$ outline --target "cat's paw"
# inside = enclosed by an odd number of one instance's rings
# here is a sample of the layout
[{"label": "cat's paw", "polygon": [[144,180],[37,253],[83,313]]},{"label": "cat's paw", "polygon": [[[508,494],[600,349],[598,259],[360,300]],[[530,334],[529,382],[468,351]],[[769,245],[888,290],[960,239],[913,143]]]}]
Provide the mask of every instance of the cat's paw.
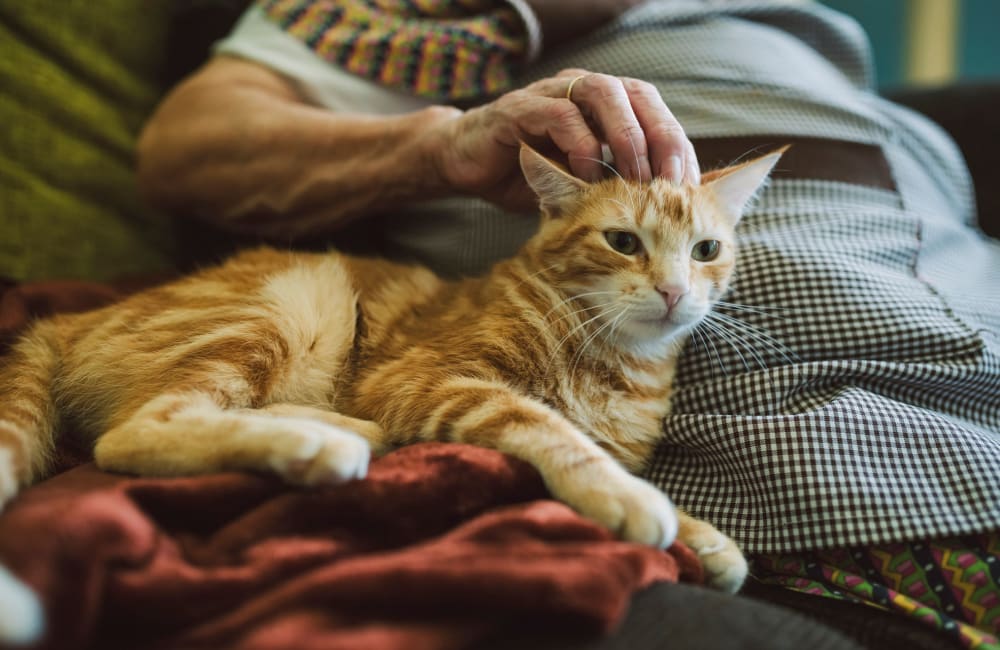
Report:
[{"label": "cat's paw", "polygon": [[665,548],[672,544],[677,535],[678,521],[674,505],[660,489],[616,466],[599,477],[581,476],[560,487],[553,490],[554,494],[583,515],[598,522],[614,532],[625,540]]},{"label": "cat's paw", "polygon": [[702,564],[705,574],[706,582],[712,587],[730,593],[738,592],[748,573],[748,564],[738,546],[729,538],[707,522],[692,518],[682,513],[679,532],[679,539],[696,553]]},{"label": "cat's paw", "polygon": [[370,449],[366,440],[351,432],[326,424],[306,419],[283,418],[283,430],[275,439],[268,462],[274,471],[290,482],[307,486],[334,485],[366,477],[370,456]]}]

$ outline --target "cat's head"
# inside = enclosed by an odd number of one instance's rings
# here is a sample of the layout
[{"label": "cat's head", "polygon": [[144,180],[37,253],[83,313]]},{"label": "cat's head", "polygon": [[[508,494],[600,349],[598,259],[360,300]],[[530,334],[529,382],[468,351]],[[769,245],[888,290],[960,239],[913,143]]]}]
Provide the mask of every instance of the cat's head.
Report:
[{"label": "cat's head", "polygon": [[630,348],[649,352],[666,349],[666,345],[699,323],[726,291],[733,275],[736,253],[735,227],[749,203],[762,187],[785,148],[744,163],[705,174],[700,185],[677,184],[661,178],[644,184],[611,178],[595,183],[584,182],[532,149],[522,145],[520,159],[525,178],[540,200],[543,223],[525,249],[538,273],[567,297],[583,317],[599,327],[606,339]]}]

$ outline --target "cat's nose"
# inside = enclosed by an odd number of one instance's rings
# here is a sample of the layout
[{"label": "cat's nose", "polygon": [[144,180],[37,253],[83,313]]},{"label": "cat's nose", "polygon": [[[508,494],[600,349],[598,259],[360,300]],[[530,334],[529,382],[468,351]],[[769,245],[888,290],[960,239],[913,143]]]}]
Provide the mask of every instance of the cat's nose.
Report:
[{"label": "cat's nose", "polygon": [[656,289],[663,299],[668,309],[672,309],[679,302],[682,297],[688,293],[690,289],[688,285],[672,284],[656,286]]}]

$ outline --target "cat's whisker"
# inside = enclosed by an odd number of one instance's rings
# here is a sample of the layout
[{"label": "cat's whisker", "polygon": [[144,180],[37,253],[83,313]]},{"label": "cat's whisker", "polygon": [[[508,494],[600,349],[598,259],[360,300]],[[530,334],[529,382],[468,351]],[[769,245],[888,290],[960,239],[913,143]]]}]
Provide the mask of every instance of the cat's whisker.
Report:
[{"label": "cat's whisker", "polygon": [[582,359],[587,349],[597,338],[605,330],[613,326],[617,319],[621,317],[623,313],[627,310],[627,306],[623,306],[620,313],[606,322],[599,327],[593,332],[581,343],[580,347],[575,353],[571,363],[570,377],[575,376],[577,366]]},{"label": "cat's whisker", "polygon": [[767,148],[767,145],[758,145],[747,150],[738,156],[729,163],[729,166],[736,166],[742,163],[748,156],[759,156],[761,151]]},{"label": "cat's whisker", "polygon": [[[704,351],[707,357],[711,357],[712,351],[709,350],[708,345],[711,342],[707,339],[706,335],[699,330],[696,326],[692,331],[692,336],[696,337],[697,342]],[[712,344],[713,349],[720,368],[723,374],[728,374],[717,351],[716,347]]]},{"label": "cat's whisker", "polygon": [[[587,336],[581,344],[579,350],[576,351],[571,361],[572,369],[569,376],[572,377],[575,372],[576,365],[579,358],[590,341],[593,334]],[[563,343],[567,337],[564,338],[553,352],[545,371],[546,374]],[[611,310],[609,310],[588,321],[587,324],[611,312]],[[608,325],[606,323],[598,328],[599,331]],[[583,327],[577,327],[573,332],[577,331]]]},{"label": "cat's whisker", "polygon": [[[545,313],[541,319],[547,321],[549,316],[554,312],[560,309],[572,301],[587,297],[602,295],[616,295],[620,292],[614,291],[594,291],[573,295],[559,302]],[[557,322],[566,316],[564,316],[554,321]],[[611,303],[603,303],[607,305]],[[571,312],[575,314],[579,312]]]},{"label": "cat's whisker", "polygon": [[612,343],[612,347],[617,348],[622,331],[620,328],[615,331],[619,322],[621,322],[631,309],[628,305],[622,312],[616,319],[616,325],[612,328],[612,332],[615,337]]},{"label": "cat's whisker", "polygon": [[[587,306],[567,312],[552,320],[549,317],[553,312],[564,307],[574,300],[585,297],[601,295],[617,295],[616,291],[593,291],[571,296],[561,301],[542,315],[542,320],[546,322],[550,325],[555,325],[566,319],[572,318],[580,314],[598,309],[602,309],[614,303],[614,301],[609,301],[593,305]],[[561,346],[566,337],[571,337],[576,328],[573,328],[564,338],[557,343],[556,351]],[[541,329],[534,338],[536,342],[543,332]],[[600,317],[599,313],[596,317]]]},{"label": "cat's whisker", "polygon": [[[622,323],[627,315],[631,310],[630,306],[625,305],[621,311],[613,320],[608,337],[608,342],[611,348],[617,348],[618,342],[620,337],[621,331],[617,326]],[[613,339],[609,338],[614,335]]]},{"label": "cat's whisker", "polygon": [[547,374],[550,367],[564,344],[579,331],[591,323],[613,312],[617,305],[613,303],[606,303],[605,306],[611,305],[611,307],[592,317],[578,324],[574,327],[556,343],[551,354],[543,374]]},{"label": "cat's whisker", "polygon": [[[734,342],[732,335],[726,329],[706,318],[699,326],[704,328],[718,337],[723,342],[729,345],[734,351],[747,371],[751,370],[751,366],[742,352],[738,344],[744,342],[737,337]],[[760,360],[761,367],[766,369],[766,365]]]},{"label": "cat's whisker", "polygon": [[726,341],[738,352],[742,350],[745,354],[739,354],[747,370],[749,370],[754,366],[747,361],[747,357],[754,362],[759,369],[766,370],[768,365],[764,357],[758,350],[753,341],[742,337],[739,333],[725,327],[725,324],[715,323],[719,328]]},{"label": "cat's whisker", "polygon": [[731,346],[747,367],[747,361],[741,350],[745,350],[763,370],[768,367],[755,346],[761,346],[770,353],[780,358],[787,363],[793,363],[798,359],[797,355],[786,346],[763,331],[745,322],[727,315],[714,312],[709,314],[703,322],[705,329],[712,332]]},{"label": "cat's whisker", "polygon": [[638,154],[634,142],[630,137],[629,142],[634,156],[636,173],[638,176],[640,173],[640,163]]},{"label": "cat's whisker", "polygon": [[632,204],[631,209],[637,212],[638,208],[638,204],[632,187],[615,167],[602,159],[599,159],[591,157],[582,157],[582,159],[597,162],[612,172],[623,184],[627,191]]},{"label": "cat's whisker", "polygon": [[[771,315],[775,312],[781,312],[788,314],[795,312],[797,308],[788,306],[768,305],[754,304],[746,301],[734,302],[724,300],[716,300],[715,304],[730,309],[737,310],[741,308],[753,309],[762,312],[762,315]],[[730,286],[727,291],[724,298],[739,298],[745,295],[745,292],[734,286]],[[734,278],[736,277],[734,272]]]},{"label": "cat's whisker", "polygon": [[[640,173],[640,166],[638,154],[633,140],[629,139],[630,145],[632,149],[634,157],[635,162],[635,166],[637,178],[641,178]],[[637,206],[637,202],[633,196],[633,204]]]},{"label": "cat's whisker", "polygon": [[740,339],[747,348],[756,350],[752,343],[763,347],[765,353],[769,352],[787,363],[792,363],[796,360],[793,357],[794,353],[781,343],[761,330],[735,318],[716,313],[710,315],[709,319],[714,321],[732,335]]},{"label": "cat's whisker", "polygon": [[721,357],[721,355],[713,339],[706,333],[700,331],[701,323],[699,327],[695,329],[707,344],[710,345],[718,363],[720,368],[724,375],[728,375],[729,373]]},{"label": "cat's whisker", "polygon": [[720,300],[715,302],[715,305],[729,311],[744,312],[779,319],[786,318],[773,312],[785,312],[792,311],[788,308],[773,306],[764,306],[735,303]]},{"label": "cat's whisker", "polygon": [[762,345],[780,357],[787,363],[793,363],[799,360],[798,356],[785,345],[764,331],[736,318],[715,312],[710,312],[707,319],[712,319],[725,326],[735,329],[737,333],[749,338],[755,342]]},{"label": "cat's whisker", "polygon": [[613,203],[625,210],[629,210],[629,207],[625,205],[622,201],[609,197],[605,197],[605,200]]},{"label": "cat's whisker", "polygon": [[588,306],[566,313],[548,323],[551,325],[555,325],[563,321],[579,314],[582,314],[606,307],[612,303],[609,302],[600,304]]},{"label": "cat's whisker", "polygon": [[[613,304],[613,302],[606,302],[600,304],[584,307],[564,314],[548,323],[550,326],[560,323],[561,321],[575,317],[580,314],[586,314],[589,312],[600,309],[604,309]],[[569,332],[558,341],[553,352],[553,357],[565,341],[575,333],[580,327],[584,327],[593,320],[600,318],[601,314],[598,314],[592,318],[571,328]],[[539,331],[534,338],[534,343],[543,335],[543,331]],[[548,321],[548,318],[542,319]],[[550,364],[552,359],[550,357]]]},{"label": "cat's whisker", "polygon": [[536,271],[526,276],[519,282],[513,288],[518,288],[524,284],[539,277],[541,275],[559,266],[559,263],[555,263]]},{"label": "cat's whisker", "polygon": [[609,170],[617,177],[622,181],[625,182],[624,178],[614,166],[605,161],[601,159],[590,157],[584,156],[579,159],[596,162]]},{"label": "cat's whisker", "polygon": [[713,318],[732,326],[754,337],[761,342],[769,344],[774,350],[790,355],[795,354],[777,339],[772,336],[765,330],[733,316],[718,312],[710,312],[709,318]]}]

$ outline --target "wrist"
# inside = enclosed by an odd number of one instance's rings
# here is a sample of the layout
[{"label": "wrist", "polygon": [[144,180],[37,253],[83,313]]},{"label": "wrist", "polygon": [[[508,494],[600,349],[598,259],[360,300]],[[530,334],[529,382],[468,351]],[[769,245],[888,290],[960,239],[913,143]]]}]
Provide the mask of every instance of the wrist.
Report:
[{"label": "wrist", "polygon": [[415,112],[409,115],[416,136],[413,142],[412,157],[412,170],[417,180],[416,192],[423,198],[436,198],[453,195],[460,192],[453,180],[448,161],[449,148],[454,147],[455,138],[452,127],[463,111],[455,107],[436,105]]}]

